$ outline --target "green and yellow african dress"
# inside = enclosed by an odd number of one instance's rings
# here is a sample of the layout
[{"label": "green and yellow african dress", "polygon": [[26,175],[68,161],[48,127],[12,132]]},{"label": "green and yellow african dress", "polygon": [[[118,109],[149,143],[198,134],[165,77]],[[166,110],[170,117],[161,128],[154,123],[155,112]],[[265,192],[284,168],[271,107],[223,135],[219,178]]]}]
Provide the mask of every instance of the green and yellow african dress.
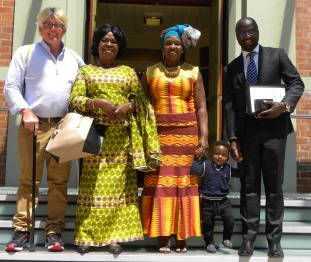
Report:
[{"label": "green and yellow african dress", "polygon": [[161,63],[147,68],[146,75],[150,89],[151,103],[155,111],[159,138],[163,157],[161,165],[154,171],[146,173],[144,179],[144,185],[141,200],[141,211],[144,234],[148,234],[150,237],[169,236],[174,235],[179,240],[184,240],[189,237],[201,235],[200,218],[199,177],[190,174],[190,170],[193,159],[198,143],[198,129],[196,112],[194,102],[194,85],[197,79],[198,73],[198,68],[186,63],[181,65],[179,75],[175,78],[167,78],[164,72],[165,68]]},{"label": "green and yellow african dress", "polygon": [[[74,245],[97,246],[104,246],[116,242],[125,242],[143,239],[143,234],[139,210],[137,180],[135,168],[143,171],[152,170],[161,162],[160,146],[158,141],[153,108],[144,97],[142,89],[134,70],[127,66],[120,66],[109,71],[105,71],[100,68],[88,65],[79,69],[77,77],[71,95],[71,108],[95,116],[95,123],[106,127],[105,135],[100,154],[96,156],[87,157],[83,159],[83,165],[79,185],[79,191],[75,218]],[[86,112],[86,103],[89,98],[102,98],[108,100],[116,105],[134,101],[136,105],[136,114],[130,114],[126,120],[120,121],[110,121],[101,109]]]}]

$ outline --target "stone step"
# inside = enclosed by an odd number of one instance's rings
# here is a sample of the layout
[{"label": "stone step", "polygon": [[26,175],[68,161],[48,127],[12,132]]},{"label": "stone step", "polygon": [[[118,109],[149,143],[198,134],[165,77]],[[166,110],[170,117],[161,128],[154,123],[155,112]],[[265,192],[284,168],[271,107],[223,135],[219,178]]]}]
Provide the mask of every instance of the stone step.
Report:
[{"label": "stone step", "polygon": [[243,258],[238,256],[236,249],[219,248],[215,254],[208,253],[202,248],[189,247],[188,252],[183,254],[178,254],[173,251],[169,254],[160,254],[154,246],[136,247],[138,246],[123,246],[123,252],[118,255],[113,255],[107,252],[107,247],[92,249],[90,253],[81,255],[75,251],[74,247],[69,247],[65,249],[65,251],[58,253],[47,252],[44,247],[36,247],[35,252],[30,252],[26,249],[20,252],[14,253],[8,253],[4,251],[4,246],[0,246],[0,261],[43,261],[48,262],[53,261],[72,262],[76,261],[85,262],[89,261],[94,262],[100,261],[103,262],[109,261],[122,262],[184,262],[201,262],[205,261],[212,262],[289,262],[311,262],[311,250],[284,249],[284,258],[280,259],[275,258],[273,259],[267,257],[267,249],[255,249],[253,256]]},{"label": "stone step", "polygon": [[[311,194],[285,194],[285,203],[284,222],[311,222],[310,210],[311,204]],[[14,215],[16,211],[16,188],[0,188],[0,220],[9,219]],[[68,197],[69,203],[66,212],[66,217],[74,217],[75,213],[77,196],[77,189],[72,189],[68,189]],[[42,188],[39,193],[39,202],[38,206],[36,210],[36,216],[46,216],[47,208],[46,204],[47,200],[46,194],[48,189]],[[240,213],[239,208],[240,202],[239,193],[233,192],[229,197],[233,207],[233,214],[235,219],[238,220],[240,219]],[[263,194],[261,205],[261,218],[265,218],[265,199]]]},{"label": "stone step", "polygon": [[[311,222],[310,209],[292,208],[285,207],[284,216],[284,222],[296,222],[298,221],[303,222]],[[4,204],[0,204],[0,220],[12,219],[12,218],[16,212],[16,203],[6,203]],[[47,207],[45,203],[40,202],[36,210],[36,217],[46,217]],[[66,211],[66,217],[70,218],[75,216],[76,205],[74,203],[68,205]],[[236,221],[240,219],[239,206],[233,206],[233,215]],[[265,212],[264,207],[261,208],[260,217],[263,219],[265,216]]]},{"label": "stone step", "polygon": [[[295,248],[310,249],[311,239],[310,241],[311,229],[311,222],[284,222],[283,227],[282,245],[286,248]],[[13,235],[12,221],[6,220],[0,220],[0,226],[1,232],[0,245],[3,245],[10,241]],[[45,224],[45,220],[36,220],[35,227],[35,243],[42,244],[45,242],[45,233],[44,228]],[[62,235],[64,242],[69,244],[73,243],[73,239],[74,219],[66,219],[65,228]],[[232,240],[234,247],[238,247],[242,243],[241,225],[240,221],[236,221],[234,229],[234,234]],[[261,221],[258,235],[256,241],[257,248],[267,248],[267,243],[264,231],[264,222]],[[214,230],[214,234],[215,244],[222,242],[222,235],[223,227],[221,221],[217,221]],[[151,239],[146,236],[143,241],[135,241],[126,243],[126,245],[135,245],[139,246],[152,245],[157,245],[156,239]],[[205,245],[203,237],[192,237],[187,240],[188,245],[191,246],[204,247]]]},{"label": "stone step", "polygon": [[[283,225],[283,233],[309,234],[311,234],[311,222],[284,222]],[[12,228],[13,224],[12,219],[12,217],[7,217],[7,219],[0,219],[0,228]],[[44,229],[45,227],[45,218],[43,217],[36,217],[35,224],[35,229]],[[68,230],[73,230],[75,226],[74,222],[74,218],[70,218],[66,217],[65,222],[65,229]],[[217,232],[222,232],[223,228],[221,219],[217,218],[215,222],[215,226],[214,231]],[[242,229],[240,220],[235,220],[234,232],[237,233],[241,232]],[[264,233],[265,226],[265,222],[260,220],[259,233]]]},{"label": "stone step", "polygon": [[[310,212],[311,202],[311,194],[286,194],[285,199],[285,210],[282,246],[288,249],[294,248],[310,250],[311,220]],[[0,244],[4,245],[10,240],[13,234],[12,223],[12,217],[16,211],[16,188],[0,188],[0,229],[1,233]],[[45,241],[45,234],[44,230],[46,214],[47,189],[41,188],[39,191],[39,204],[36,210],[35,237],[35,242],[42,245]],[[69,244],[73,242],[73,235],[75,208],[77,196],[77,189],[68,189],[68,195],[69,203],[66,214],[66,220],[65,229],[62,237],[65,242]],[[233,206],[235,222],[233,241],[234,247],[238,248],[241,243],[241,226],[239,210],[239,193],[233,192],[229,197]],[[260,221],[259,233],[256,242],[257,248],[267,248],[267,242],[264,233],[264,221]],[[154,246],[158,245],[156,239],[150,239],[146,236],[143,241],[138,241],[126,243],[126,245],[133,246],[143,247],[147,245]],[[223,229],[221,220],[218,217],[214,231],[215,243],[221,243],[222,239],[222,231]],[[196,237],[188,240],[188,245],[192,247],[204,247],[205,245],[202,237]],[[265,216],[264,207],[265,203],[264,194],[261,203],[262,207],[261,216],[262,220]]]}]

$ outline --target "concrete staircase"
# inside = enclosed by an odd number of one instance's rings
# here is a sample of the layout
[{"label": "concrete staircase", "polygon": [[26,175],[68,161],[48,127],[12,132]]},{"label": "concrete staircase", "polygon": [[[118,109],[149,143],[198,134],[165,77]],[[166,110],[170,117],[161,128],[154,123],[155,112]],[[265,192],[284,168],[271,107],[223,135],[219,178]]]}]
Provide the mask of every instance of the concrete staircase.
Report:
[{"label": "concrete staircase", "polygon": [[[230,197],[233,206],[235,221],[234,235],[232,239],[234,245],[234,249],[226,249],[221,245],[222,235],[222,224],[220,220],[217,221],[215,229],[215,243],[218,249],[216,254],[210,254],[205,251],[204,242],[202,237],[191,238],[187,242],[189,246],[189,251],[184,254],[178,254],[173,251],[169,254],[158,254],[156,247],[157,243],[156,239],[150,239],[146,236],[144,241],[136,241],[122,244],[124,251],[119,255],[112,255],[107,252],[107,247],[97,248],[92,249],[90,253],[82,255],[76,252],[75,248],[72,244],[74,223],[75,205],[77,197],[77,189],[68,189],[69,205],[67,209],[65,229],[62,236],[63,239],[66,244],[64,252],[56,253],[47,252],[44,247],[45,237],[44,229],[46,214],[46,197],[47,189],[44,188],[40,189],[39,199],[39,203],[36,213],[35,234],[36,252],[30,252],[27,248],[21,252],[13,253],[8,253],[4,251],[5,245],[11,238],[13,234],[12,223],[12,218],[16,211],[16,188],[12,187],[4,187],[0,189],[0,261],[163,261],[174,261],[179,260],[179,262],[188,261],[194,262],[207,260],[210,262],[221,262],[219,261],[230,262],[256,261],[311,262],[311,194],[287,194],[285,198],[285,214],[284,219],[282,245],[285,255],[284,259],[274,259],[272,260],[267,257],[267,245],[264,233],[264,222],[261,222],[259,234],[256,241],[254,255],[250,258],[242,258],[237,255],[237,250],[242,241],[239,208],[239,193],[232,193]],[[261,214],[261,218],[264,218],[264,208],[262,208]],[[264,195],[261,205],[265,204]]]}]

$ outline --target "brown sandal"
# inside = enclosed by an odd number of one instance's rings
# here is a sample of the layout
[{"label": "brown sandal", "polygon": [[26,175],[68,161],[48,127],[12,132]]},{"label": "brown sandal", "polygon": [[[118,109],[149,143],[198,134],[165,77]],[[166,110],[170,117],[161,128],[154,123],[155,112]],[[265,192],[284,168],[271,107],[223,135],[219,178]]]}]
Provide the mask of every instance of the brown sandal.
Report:
[{"label": "brown sandal", "polygon": [[167,254],[171,252],[170,237],[166,237],[167,236],[163,237],[159,237],[158,240],[159,244],[158,245],[158,249],[160,253],[162,253]]},{"label": "brown sandal", "polygon": [[178,253],[186,253],[188,251],[188,247],[185,240],[175,240],[175,252]]}]

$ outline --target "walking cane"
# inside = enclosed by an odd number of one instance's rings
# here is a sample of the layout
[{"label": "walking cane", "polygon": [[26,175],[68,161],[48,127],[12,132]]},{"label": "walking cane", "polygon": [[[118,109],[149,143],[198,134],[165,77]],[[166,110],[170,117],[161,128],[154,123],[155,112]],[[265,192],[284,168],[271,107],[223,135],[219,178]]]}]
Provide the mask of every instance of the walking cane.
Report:
[{"label": "walking cane", "polygon": [[35,131],[34,129],[33,138],[33,156],[32,175],[32,229],[30,233],[30,241],[29,252],[34,252],[35,250],[34,238],[35,232],[35,204],[36,186],[36,153],[37,135],[36,136]]}]

